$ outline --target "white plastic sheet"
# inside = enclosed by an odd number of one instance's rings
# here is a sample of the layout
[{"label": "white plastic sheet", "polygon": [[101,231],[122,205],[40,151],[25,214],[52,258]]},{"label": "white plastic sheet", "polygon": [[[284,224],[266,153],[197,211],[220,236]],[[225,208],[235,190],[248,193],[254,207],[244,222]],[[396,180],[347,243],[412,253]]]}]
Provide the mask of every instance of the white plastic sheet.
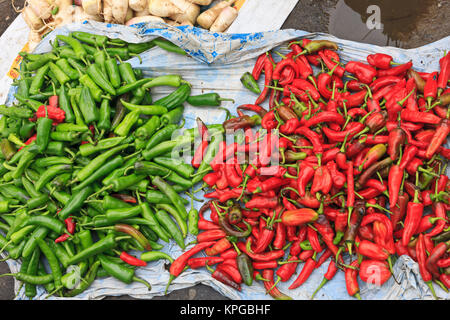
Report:
[{"label": "white plastic sheet", "polygon": [[[286,41],[304,36],[313,39],[327,39],[337,42],[339,46],[339,53],[343,62],[351,60],[364,60],[369,53],[382,52],[392,55],[395,61],[400,63],[412,60],[415,68],[420,71],[430,71],[439,70],[438,60],[450,46],[450,37],[416,49],[407,50],[390,47],[383,47],[344,40],[322,33],[310,33],[299,30],[286,30],[245,34],[218,34],[191,27],[171,27],[161,24],[141,24],[134,27],[129,27],[93,22],[65,26],[49,34],[37,48],[35,52],[44,52],[50,50],[50,43],[58,35],[80,30],[105,35],[135,43],[148,41],[158,36],[162,36],[186,50],[192,57],[186,57],[166,52],[158,48],[154,48],[142,54],[142,63],[136,58],[129,60],[134,67],[142,69],[145,75],[152,77],[164,74],[179,74],[193,85],[192,94],[218,92],[221,96],[235,99],[235,103],[226,102],[221,105],[235,114],[236,106],[254,101],[255,95],[244,89],[239,80],[243,72],[251,70],[258,55],[273,48],[282,53],[286,51]],[[407,256],[401,256],[393,267],[395,275],[381,287],[374,287],[360,281],[362,299],[408,299],[432,299],[429,289],[422,280],[416,263]],[[146,299],[163,294],[169,276],[163,261],[149,263],[147,267],[138,269],[136,274],[151,283],[153,288],[149,292],[140,282],[126,285],[112,278],[99,279],[86,291],[74,299],[100,299],[106,296],[128,295],[132,297]],[[225,296],[235,300],[272,299],[265,291],[261,283],[256,282],[252,287],[243,286],[241,292],[234,290],[211,278],[208,271],[202,269],[186,271],[173,281],[169,291],[190,287],[200,283],[211,286]],[[279,284],[279,289],[295,299],[309,299],[316,287],[321,281],[327,267],[326,263],[311,275],[305,284],[294,290],[287,289],[295,277],[288,282]],[[225,120],[225,112],[212,108],[195,108],[186,104],[185,109],[186,128],[195,127],[195,118],[200,117],[206,124],[217,123]],[[316,299],[330,299],[334,300],[353,299],[347,295],[343,272],[338,272],[334,279],[325,285],[321,291],[316,295]],[[183,252],[172,242],[162,250],[175,258]],[[450,295],[435,285],[437,295],[444,299],[449,299]],[[9,260],[9,266],[13,272],[18,271],[19,263]],[[154,94],[156,99],[160,95],[169,93],[169,89],[160,88]],[[36,299],[46,298],[46,293],[40,287]],[[23,290],[17,294],[17,299],[26,299]],[[13,94],[15,90],[11,89],[8,99],[10,104],[13,100]],[[189,235],[184,242],[188,243],[195,238]],[[297,273],[301,270],[303,264],[298,264]],[[56,296],[48,299],[63,299]],[[201,203],[196,203],[196,208],[200,207]]]}]

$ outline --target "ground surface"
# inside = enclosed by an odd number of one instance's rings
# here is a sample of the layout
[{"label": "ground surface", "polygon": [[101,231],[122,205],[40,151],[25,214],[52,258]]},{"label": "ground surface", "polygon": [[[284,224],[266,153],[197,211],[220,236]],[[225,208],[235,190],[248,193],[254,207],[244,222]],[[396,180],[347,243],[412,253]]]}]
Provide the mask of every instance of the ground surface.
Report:
[{"label": "ground surface", "polygon": [[[450,23],[448,16],[450,9],[450,0],[444,0],[319,0],[300,0],[284,24],[282,29],[292,28],[315,32],[322,32],[329,33],[341,38],[380,45],[386,45],[407,48],[415,48],[440,39],[449,35]],[[208,286],[198,285],[191,288],[175,291],[164,297],[155,297],[154,300],[164,299],[175,300],[211,300],[228,299]],[[17,15],[11,4],[11,0],[0,0],[0,36]],[[366,22],[371,14],[367,13],[367,8],[371,5],[378,5],[383,28],[370,30],[366,27]],[[9,300],[14,299],[13,281],[11,277],[0,278],[0,300]],[[9,268],[5,262],[0,262],[0,274],[9,273]],[[17,9],[23,5],[23,0],[12,1]],[[127,296],[122,297],[112,297],[107,299],[131,299]]]}]

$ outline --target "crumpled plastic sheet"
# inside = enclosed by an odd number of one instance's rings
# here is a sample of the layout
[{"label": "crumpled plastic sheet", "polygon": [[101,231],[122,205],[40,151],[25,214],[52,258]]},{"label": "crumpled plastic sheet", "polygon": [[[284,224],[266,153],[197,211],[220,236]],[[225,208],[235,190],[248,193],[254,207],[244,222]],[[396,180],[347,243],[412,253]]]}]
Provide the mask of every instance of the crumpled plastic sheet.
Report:
[{"label": "crumpled plastic sheet", "polygon": [[[142,69],[145,76],[150,77],[166,74],[181,74],[183,78],[191,83],[193,95],[209,92],[217,92],[223,97],[233,98],[236,102],[223,102],[221,106],[236,114],[236,106],[253,102],[256,96],[243,87],[239,80],[243,72],[251,70],[258,55],[273,48],[283,54],[287,52],[287,41],[297,38],[324,39],[335,41],[339,46],[339,54],[344,63],[350,60],[358,60],[365,61],[366,55],[378,52],[390,54],[396,62],[402,63],[413,60],[415,70],[427,72],[439,70],[439,58],[450,49],[450,36],[419,48],[406,50],[392,47],[384,47],[340,39],[324,33],[311,33],[294,29],[244,34],[220,34],[189,26],[173,27],[158,23],[136,25],[131,27],[86,21],[82,23],[67,25],[52,32],[40,43],[34,52],[41,53],[51,50],[50,43],[57,34],[67,34],[73,31],[83,31],[101,34],[135,43],[145,42],[159,36],[166,38],[187,51],[191,57],[177,55],[155,47],[141,54],[142,64],[136,56],[129,60],[133,67]],[[359,280],[362,299],[373,300],[396,300],[433,299],[430,290],[421,278],[418,266],[409,256],[400,256],[393,267],[395,276],[381,286],[371,285]],[[101,299],[108,296],[128,295],[134,298],[145,299],[163,295],[169,275],[164,261],[149,262],[146,267],[137,268],[136,275],[145,279],[152,284],[152,290],[148,291],[140,282],[127,285],[111,277],[96,280],[86,291],[74,298],[48,297],[48,299]],[[233,289],[213,279],[208,271],[203,268],[195,270],[188,269],[173,281],[168,292],[193,286],[200,283],[211,287],[232,300],[259,300],[272,299],[265,291],[263,285],[257,281],[250,287],[243,285],[240,292]],[[309,299],[316,288],[322,280],[328,266],[326,261],[321,267],[317,269],[303,285],[294,290],[288,290],[289,285],[295,280],[296,274],[286,283],[280,282],[278,286],[280,290],[295,299]],[[204,107],[195,107],[185,104],[185,128],[196,127],[195,120],[199,116],[206,124],[219,123],[225,120],[226,113],[216,108]],[[347,294],[343,272],[338,272],[333,280],[328,282],[316,295],[315,299],[338,300],[354,299]],[[161,250],[175,258],[182,254],[181,249],[172,241]],[[172,89],[160,87],[151,92],[156,99],[169,93]],[[435,284],[434,287],[439,298],[448,300],[450,295]],[[20,283],[15,280],[16,299],[26,299],[23,288],[17,293]],[[9,260],[8,264],[12,272],[17,272],[20,266],[20,262]],[[46,299],[47,293],[39,286],[38,293],[34,299]],[[14,100],[15,87],[11,87],[7,103],[11,104]],[[192,235],[188,235],[184,243],[189,243],[195,239]],[[297,267],[297,275],[303,266],[302,262]],[[195,202],[195,206],[198,210],[202,203]],[[263,87],[263,76],[258,83]],[[199,192],[196,196],[202,198],[203,194]],[[274,53],[275,60],[281,59]],[[267,101],[263,106],[267,108]]]}]

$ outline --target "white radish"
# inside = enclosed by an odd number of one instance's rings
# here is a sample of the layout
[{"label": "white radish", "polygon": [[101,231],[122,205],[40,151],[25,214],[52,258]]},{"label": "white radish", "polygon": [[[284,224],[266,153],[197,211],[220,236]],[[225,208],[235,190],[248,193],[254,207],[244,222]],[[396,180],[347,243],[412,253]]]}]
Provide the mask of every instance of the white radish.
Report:
[{"label": "white radish", "polygon": [[28,39],[28,42],[29,52],[33,52],[42,39],[42,37],[40,33],[35,31],[30,31]]},{"label": "white radish", "polygon": [[151,15],[159,16],[160,17],[168,17],[175,14],[181,13],[182,11],[169,0],[148,0],[148,10]]},{"label": "white radish", "polygon": [[190,2],[186,0],[171,0],[173,4],[179,8],[182,12],[178,14],[172,15],[171,14],[170,18],[178,22],[184,21],[188,21],[194,24],[196,20],[200,13],[200,7],[196,4]]},{"label": "white radish", "polygon": [[54,4],[58,7],[58,11],[57,13],[54,17],[54,21],[56,26],[60,26],[72,23],[73,22],[75,10],[76,6],[73,6],[71,0],[56,0]]},{"label": "white radish", "polygon": [[73,18],[73,22],[82,22],[86,20],[96,21],[101,22],[103,21],[103,17],[99,15],[90,15],[85,12],[82,8],[83,7],[76,6]]},{"label": "white radish", "polygon": [[112,1],[112,14],[115,21],[119,24],[124,24],[128,13],[128,0],[116,0]]},{"label": "white radish", "polygon": [[112,23],[113,21],[112,6],[113,0],[103,0],[103,17],[104,21],[108,23]]},{"label": "white radish", "polygon": [[140,11],[134,11],[134,17],[138,17],[151,15],[148,10],[148,6],[146,6],[144,10]]},{"label": "white radish", "polygon": [[151,16],[153,15],[149,15],[145,16],[135,17],[127,21],[126,24],[128,26],[135,24],[146,22],[160,22],[164,23],[165,21],[161,17]]},{"label": "white radish", "polygon": [[238,15],[238,10],[232,7],[225,7],[221,12],[217,18],[211,26],[210,29],[211,32],[223,32],[231,25]]},{"label": "white radish", "polygon": [[146,0],[129,0],[129,2],[128,3],[130,8],[136,12],[140,12],[146,10],[148,11],[148,1]]},{"label": "white radish", "polygon": [[188,0],[188,1],[198,5],[210,5],[212,2],[212,0]]},{"label": "white radish", "polygon": [[82,7],[87,14],[90,15],[98,15],[101,13],[102,9],[102,1],[100,0],[83,0],[82,3]]},{"label": "white radish", "polygon": [[52,15],[51,13],[52,9],[52,5],[45,0],[28,0],[28,5],[39,18],[45,20],[49,19]]},{"label": "white radish", "polygon": [[32,31],[38,30],[40,29],[44,26],[44,22],[43,21],[39,16],[35,14],[31,7],[27,6],[23,9],[22,14],[24,19],[26,23]]},{"label": "white radish", "polygon": [[218,3],[209,9],[200,14],[197,19],[197,23],[202,27],[206,29],[210,29],[210,28],[219,15],[223,9],[227,7],[232,5],[236,0],[225,0]]}]

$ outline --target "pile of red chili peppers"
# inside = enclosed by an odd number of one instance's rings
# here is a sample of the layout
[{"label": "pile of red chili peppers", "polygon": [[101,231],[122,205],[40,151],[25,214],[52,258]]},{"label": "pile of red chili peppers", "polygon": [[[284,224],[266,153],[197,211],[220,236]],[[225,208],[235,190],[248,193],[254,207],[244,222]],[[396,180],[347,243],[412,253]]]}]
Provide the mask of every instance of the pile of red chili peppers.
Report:
[{"label": "pile of red chili peppers", "polygon": [[[277,63],[270,52],[259,55],[251,74],[255,81],[264,75],[264,86],[254,103],[238,106],[238,117],[227,120],[223,125],[227,132],[243,128],[246,138],[240,143],[221,143],[203,179],[204,185],[210,188],[204,196],[210,200],[199,211],[197,244],[173,262],[169,271],[174,278],[186,268],[207,267],[212,273],[212,277],[238,290],[254,281],[262,281],[268,293],[276,299],[291,299],[276,288],[277,283],[294,279],[289,289],[300,287],[321,264],[329,263],[328,269],[316,292],[339,271],[344,272],[347,291],[350,296],[360,299],[358,280],[382,285],[392,276],[392,266],[398,256],[407,255],[419,264],[421,276],[435,296],[434,284],[447,291],[450,286],[450,250],[449,205],[450,183],[446,171],[450,150],[444,146],[450,131],[449,119],[450,87],[450,53],[440,59],[440,71],[429,73],[414,71],[412,62],[394,63],[392,56],[380,53],[369,55],[366,61],[351,61],[344,63],[339,59],[337,43],[328,41],[303,39],[289,42],[287,55],[275,52],[282,59]],[[238,156],[255,150],[258,157],[239,163]],[[256,112],[261,121],[244,114],[243,110]],[[252,128],[260,123],[263,130],[253,133]],[[201,152],[207,151],[208,143],[201,143]],[[269,111],[260,105],[269,99]],[[193,257],[203,251],[207,256]],[[271,165],[271,160],[276,159],[279,164]],[[210,210],[209,220],[204,214]],[[372,277],[376,268],[378,276]]]}]

